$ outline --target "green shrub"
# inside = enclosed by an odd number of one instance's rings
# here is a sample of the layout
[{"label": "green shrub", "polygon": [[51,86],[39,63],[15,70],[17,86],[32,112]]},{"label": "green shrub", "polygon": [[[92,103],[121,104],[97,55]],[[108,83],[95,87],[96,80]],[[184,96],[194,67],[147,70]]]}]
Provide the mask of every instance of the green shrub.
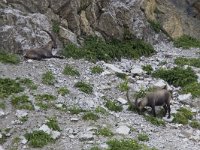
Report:
[{"label": "green shrub", "polygon": [[154,148],[150,148],[143,144],[139,144],[136,140],[128,139],[116,140],[118,139],[111,139],[113,140],[109,140],[107,143],[109,146],[108,150],[157,150]]},{"label": "green shrub", "polygon": [[56,21],[53,21],[52,29],[54,33],[59,33],[60,27],[59,28],[60,24],[60,23]]},{"label": "green shrub", "polygon": [[120,83],[118,87],[121,92],[124,92],[128,90],[129,89],[128,86],[128,81],[126,81],[121,83]]},{"label": "green shrub", "polygon": [[95,114],[92,112],[86,112],[82,117],[83,120],[94,120],[95,121],[99,119],[99,116]]},{"label": "green shrub", "polygon": [[179,39],[174,40],[174,45],[177,47],[181,47],[185,49],[187,49],[193,47],[200,48],[200,40],[198,40],[187,35],[184,35],[178,38]]},{"label": "green shrub", "polygon": [[24,85],[30,89],[35,90],[37,89],[37,84],[36,86],[32,80],[27,78],[21,79],[22,78],[17,78],[17,80],[18,80],[20,84]]},{"label": "green shrub", "polygon": [[29,100],[29,97],[27,95],[23,95],[21,96],[14,96],[11,98],[11,102],[14,107],[18,109],[22,109],[33,110],[34,108],[32,104]]},{"label": "green shrub", "polygon": [[196,67],[200,68],[200,59],[198,58],[187,58],[179,57],[175,59],[175,63],[178,65],[182,66],[187,65]]},{"label": "green shrub", "polygon": [[189,67],[186,69],[184,69],[179,67],[175,67],[173,68],[168,70],[164,69],[161,69],[157,70],[154,72],[152,74],[153,77],[160,78],[177,87],[177,86],[181,86],[182,87],[193,82],[197,82],[197,78],[198,78],[194,71]]},{"label": "green shrub", "polygon": [[141,133],[140,134],[139,133],[137,137],[139,141],[149,141],[149,138],[147,134]]},{"label": "green shrub", "polygon": [[101,128],[96,131],[96,135],[101,135],[106,137],[110,137],[114,135],[112,131],[108,128],[104,127],[105,128]]},{"label": "green shrub", "polygon": [[24,135],[25,137],[28,141],[28,143],[31,147],[36,148],[41,148],[51,142],[54,142],[53,138],[48,134],[43,131],[34,131],[31,133],[27,133]]},{"label": "green shrub", "polygon": [[123,79],[124,81],[127,77],[128,76],[124,73],[121,73],[117,72],[115,73],[117,77]]},{"label": "green shrub", "polygon": [[48,85],[55,85],[53,84],[57,81],[56,80],[52,72],[50,71],[48,71],[42,75],[42,83]]},{"label": "green shrub", "polygon": [[8,53],[0,50],[0,62],[4,63],[7,64],[5,63],[10,64],[19,64],[20,63],[20,59],[19,56],[18,56],[14,54]]},{"label": "green shrub", "polygon": [[138,40],[115,41],[109,42],[105,42],[101,39],[96,37],[89,37],[85,39],[85,41],[83,47],[79,48],[73,45],[69,45],[65,47],[63,54],[64,56],[68,57],[72,57],[75,59],[85,58],[85,59],[96,62],[96,61],[100,61],[102,60],[107,62],[113,60],[120,60],[122,56],[123,57],[132,59],[133,58],[138,58],[143,55],[148,56],[154,53],[155,52],[153,48],[150,44],[145,43],[144,41]]},{"label": "green shrub", "polygon": [[78,114],[82,112],[86,112],[86,111],[78,107],[72,106],[74,107],[69,108],[68,110],[69,110],[71,114]]},{"label": "green shrub", "polygon": [[6,98],[12,94],[19,93],[25,90],[24,89],[20,84],[21,83],[19,83],[15,80],[8,78],[0,78],[0,98]]},{"label": "green shrub", "polygon": [[157,33],[159,33],[160,32],[162,28],[159,22],[152,20],[148,20],[148,22],[149,22],[152,29]]},{"label": "green shrub", "polygon": [[80,76],[80,72],[79,74],[78,70],[74,69],[72,66],[66,65],[64,69],[63,74],[71,76]]},{"label": "green shrub", "polygon": [[116,102],[115,101],[107,100],[106,99],[105,107],[106,107],[110,110],[112,111],[119,112],[123,110],[123,107]]},{"label": "green shrub", "polygon": [[52,106],[53,106],[53,103],[52,102],[57,98],[55,96],[48,94],[40,94],[35,96],[36,104],[36,105],[40,107],[41,109],[46,110]]},{"label": "green shrub", "polygon": [[193,128],[200,129],[200,122],[196,120],[192,120],[194,121],[190,122],[190,126]]},{"label": "green shrub", "polygon": [[64,96],[70,93],[70,92],[66,87],[62,87],[57,90],[58,94],[62,95],[63,96]]},{"label": "green shrub", "polygon": [[193,97],[200,97],[200,83],[196,82],[194,82],[192,83],[187,85],[183,87],[182,92],[185,93],[191,93]]},{"label": "green shrub", "polygon": [[154,125],[159,126],[165,126],[165,122],[162,120],[158,118],[151,116],[146,116],[148,115],[144,116],[145,119],[150,122]]},{"label": "green shrub", "polygon": [[81,91],[87,94],[91,94],[93,91],[93,87],[92,86],[88,84],[83,82],[82,80],[81,82],[77,82],[74,86],[80,90]]},{"label": "green shrub", "polygon": [[55,117],[51,117],[47,119],[49,120],[46,122],[46,124],[50,129],[58,131],[62,131],[61,130]]},{"label": "green shrub", "polygon": [[142,69],[147,72],[148,76],[149,75],[152,73],[153,69],[151,65],[145,65],[147,66],[142,66]]},{"label": "green shrub", "polygon": [[91,68],[91,72],[94,74],[99,74],[103,72],[104,71],[103,68],[102,68],[99,66],[95,66]]},{"label": "green shrub", "polygon": [[192,111],[186,108],[181,107],[175,115],[174,113],[174,117],[173,122],[175,123],[184,124],[182,125],[188,124],[188,120],[191,120],[193,117],[193,113],[191,112]]},{"label": "green shrub", "polygon": [[1,132],[2,137],[0,139],[0,144],[2,144],[6,142],[7,138],[6,134],[2,133]]}]

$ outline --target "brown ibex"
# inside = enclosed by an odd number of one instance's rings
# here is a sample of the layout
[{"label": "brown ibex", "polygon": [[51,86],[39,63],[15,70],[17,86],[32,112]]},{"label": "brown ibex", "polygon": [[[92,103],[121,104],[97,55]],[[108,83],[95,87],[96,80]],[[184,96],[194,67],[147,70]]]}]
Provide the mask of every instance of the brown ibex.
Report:
[{"label": "brown ibex", "polygon": [[[156,117],[155,108],[155,106],[163,106],[163,107],[165,111],[164,115],[165,117],[168,111],[168,117],[166,118],[170,118],[171,117],[170,112],[171,111],[170,108],[171,93],[167,90],[165,89],[161,89],[159,90],[155,90],[157,91],[147,93],[147,94],[142,100],[138,102],[138,101],[136,98],[135,105],[139,110],[141,112],[144,107],[147,106],[151,107],[152,109],[152,110],[154,117]],[[129,104],[133,106],[134,104],[130,101],[128,91],[127,89],[127,99],[129,103]]]},{"label": "brown ibex", "polygon": [[55,39],[51,34],[49,31],[45,30],[44,30],[51,38],[52,40],[50,41],[45,45],[39,48],[28,49],[25,53],[24,58],[29,59],[42,60],[40,59],[47,58],[58,58],[62,59],[64,57],[60,56],[57,56],[52,54],[52,49],[58,48],[57,47],[56,41]]}]

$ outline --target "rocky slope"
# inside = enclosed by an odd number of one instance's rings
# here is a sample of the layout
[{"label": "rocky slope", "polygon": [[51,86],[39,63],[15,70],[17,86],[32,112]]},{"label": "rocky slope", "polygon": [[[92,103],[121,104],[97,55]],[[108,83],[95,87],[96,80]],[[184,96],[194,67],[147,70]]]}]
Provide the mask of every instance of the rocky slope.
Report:
[{"label": "rocky slope", "polygon": [[[177,56],[198,57],[197,53],[200,49],[192,49],[189,51],[173,47],[172,43],[160,43],[154,46],[158,53],[148,58],[143,57],[138,60],[128,60],[124,59],[120,62],[115,62],[111,64],[107,64],[103,62],[99,62],[96,64],[83,60],[65,59],[67,60],[51,59],[44,61],[34,61],[22,62],[18,65],[12,65],[0,64],[0,68],[1,72],[0,77],[3,78],[8,77],[14,79],[17,77],[24,78],[30,78],[38,86],[38,90],[32,90],[26,89],[23,93],[29,96],[30,100],[35,107],[33,111],[15,109],[11,104],[11,98],[5,99],[6,109],[0,111],[0,127],[2,130],[1,135],[6,132],[6,141],[0,148],[5,149],[17,148],[18,149],[31,149],[24,138],[25,133],[40,129],[48,132],[50,129],[44,125],[48,117],[55,116],[61,129],[62,130],[53,134],[57,139],[55,143],[49,144],[41,149],[77,150],[82,149],[89,149],[94,146],[98,146],[102,149],[107,148],[106,142],[110,137],[96,136],[94,131],[101,127],[109,127],[114,134],[113,138],[137,138],[138,133],[144,133],[148,135],[150,141],[144,142],[148,146],[166,150],[172,149],[189,150],[187,149],[199,150],[200,133],[198,129],[191,128],[189,125],[184,125],[172,123],[168,119],[164,118],[166,121],[166,126],[156,126],[145,120],[143,116],[127,110],[128,107],[125,94],[119,90],[118,85],[124,81],[116,76],[115,72],[122,72],[126,73],[127,70],[131,70],[132,74],[129,74],[129,85],[132,91],[136,91],[142,88],[153,86],[163,86],[163,81],[155,79],[143,73],[133,77],[134,72],[139,73],[142,65],[151,64],[154,69],[162,67],[166,68],[170,68],[174,66],[174,60]],[[186,95],[178,96],[178,89],[171,86],[174,95],[171,106],[172,113],[182,106],[189,106],[196,114],[195,118],[200,121],[200,115],[199,110],[200,106],[199,99],[192,101],[190,96]],[[94,110],[99,106],[104,108],[108,114],[97,113],[100,119],[96,121],[86,121],[82,119],[84,112],[72,115],[69,111],[61,111],[64,104],[68,107],[73,106],[79,107],[86,110]],[[54,95],[57,98],[52,103],[53,108],[49,106],[47,110],[44,110],[37,105],[35,95],[46,93]],[[120,112],[109,111],[105,106],[105,99],[102,97],[106,97],[123,105],[123,110]],[[87,94],[78,90],[74,85],[77,81],[83,81],[92,85],[93,89],[92,94]],[[42,83],[42,74],[48,71],[52,71],[56,79],[56,83],[52,86],[46,85]],[[63,70],[66,63],[77,69],[80,73],[80,77],[72,77],[63,74]],[[100,66],[105,70],[100,74],[92,74],[90,68],[97,65]],[[71,93],[64,96],[57,93],[58,88],[63,86],[67,87]],[[27,115],[27,121],[21,122],[20,118]],[[17,136],[20,142],[13,142]],[[199,74],[200,70],[196,68],[196,73]],[[168,63],[162,64],[163,60]],[[11,130],[5,131],[8,127]]]}]

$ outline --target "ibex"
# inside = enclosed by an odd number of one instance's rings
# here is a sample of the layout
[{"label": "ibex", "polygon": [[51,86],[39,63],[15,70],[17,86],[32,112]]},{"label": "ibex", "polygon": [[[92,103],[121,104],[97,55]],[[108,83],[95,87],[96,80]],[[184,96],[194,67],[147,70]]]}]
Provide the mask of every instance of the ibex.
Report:
[{"label": "ibex", "polygon": [[[171,117],[170,112],[170,106],[171,94],[168,90],[164,89],[159,89],[161,90],[157,90],[153,92],[147,93],[147,94],[139,103],[137,99],[136,98],[135,105],[139,110],[141,112],[144,107],[147,106],[151,107],[152,109],[152,110],[154,117],[156,117],[155,108],[155,106],[163,106],[163,107],[165,111],[164,115],[165,117],[168,111],[168,117],[166,118],[170,118]],[[127,89],[127,99],[130,104],[134,106],[134,104],[130,101],[128,91]]]},{"label": "ibex", "polygon": [[57,56],[52,54],[52,49],[58,48],[57,47],[56,41],[55,39],[51,34],[49,31],[43,30],[48,33],[52,40],[50,41],[45,45],[39,48],[35,48],[26,50],[24,57],[24,58],[31,59],[40,60],[44,58],[58,58],[63,59],[63,57],[61,56]]}]

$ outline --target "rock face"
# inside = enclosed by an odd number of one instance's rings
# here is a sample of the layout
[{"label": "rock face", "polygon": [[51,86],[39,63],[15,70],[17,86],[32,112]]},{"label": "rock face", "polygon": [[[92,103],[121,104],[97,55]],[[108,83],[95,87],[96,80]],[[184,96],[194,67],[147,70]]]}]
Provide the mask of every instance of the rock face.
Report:
[{"label": "rock face", "polygon": [[174,38],[180,37],[181,35],[186,34],[196,38],[200,38],[200,30],[199,26],[200,22],[200,2],[197,0],[187,1],[189,0],[172,0],[168,1],[164,0],[122,0],[59,0],[61,1],[53,0],[5,0],[0,2],[0,11],[1,15],[0,20],[0,44],[2,49],[17,53],[22,52],[26,49],[40,46],[46,43],[50,40],[48,36],[41,29],[52,30],[51,26],[57,24],[57,27],[60,28],[60,32],[56,32],[64,44],[72,43],[79,45],[82,38],[81,37],[92,35],[102,36],[107,39],[116,38],[114,39],[119,39],[135,37],[145,40],[152,43],[164,39],[164,34],[160,33],[156,34],[147,20],[153,20],[159,22],[168,35]]},{"label": "rock face", "polygon": [[147,19],[152,20],[159,22],[163,28],[168,34],[170,36],[173,38],[177,38],[183,35],[184,34],[186,34],[199,39],[200,35],[200,30],[199,26],[200,22],[200,1],[198,0],[190,0],[192,1],[184,0],[168,0],[170,1],[162,0],[156,0],[158,1],[152,0],[147,0],[149,1],[145,1],[143,6],[145,14],[147,18]]}]

